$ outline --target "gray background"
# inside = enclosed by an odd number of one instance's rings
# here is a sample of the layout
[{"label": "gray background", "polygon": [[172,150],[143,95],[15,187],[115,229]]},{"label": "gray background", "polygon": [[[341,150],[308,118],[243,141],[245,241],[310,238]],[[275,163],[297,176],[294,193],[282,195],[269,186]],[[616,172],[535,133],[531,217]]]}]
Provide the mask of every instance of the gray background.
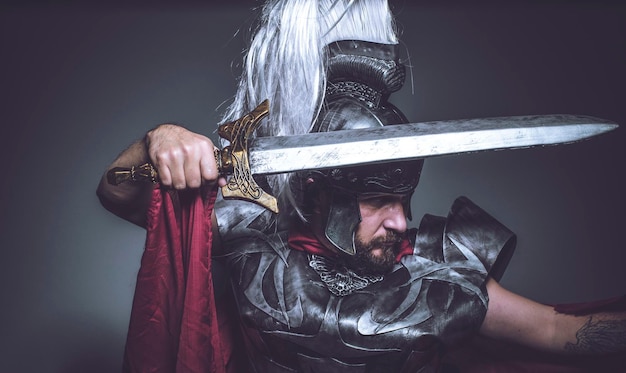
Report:
[{"label": "gray background", "polygon": [[[155,125],[169,121],[182,123],[193,130],[213,135],[220,112],[233,93],[243,44],[247,38],[253,3],[225,6],[188,2],[177,5],[75,5],[69,2],[52,6],[34,3],[2,5],[0,17],[0,83],[3,129],[1,137],[0,244],[0,372],[119,372],[137,270],[142,252],[144,231],[111,215],[99,206],[94,190],[103,170],[118,152]],[[473,2],[471,6],[449,1],[438,6],[402,1],[395,4],[412,68],[411,81],[392,100],[414,121],[509,115],[571,113],[602,117],[625,125],[626,7],[612,2],[545,2],[539,4]],[[510,289],[543,302],[566,302],[596,299],[625,293],[623,233],[624,225],[623,170],[625,131],[622,127],[611,134],[568,146],[444,157],[428,161],[414,201],[414,213],[418,218],[425,212],[445,214],[456,196],[465,194],[519,234],[518,249],[502,282]]]}]

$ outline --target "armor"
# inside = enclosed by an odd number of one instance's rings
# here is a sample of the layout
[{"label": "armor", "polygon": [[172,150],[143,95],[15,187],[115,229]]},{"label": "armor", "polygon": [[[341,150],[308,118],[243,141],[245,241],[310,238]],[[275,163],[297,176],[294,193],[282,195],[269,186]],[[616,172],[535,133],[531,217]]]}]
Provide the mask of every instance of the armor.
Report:
[{"label": "armor", "polygon": [[[425,215],[418,228],[410,231],[414,254],[404,257],[389,273],[377,278],[368,278],[352,273],[333,259],[309,254],[286,246],[289,232],[281,229],[271,233],[260,231],[266,224],[264,209],[248,202],[218,200],[216,207],[223,242],[231,251],[225,259],[229,268],[230,278],[253,371],[260,373],[271,372],[435,372],[441,354],[464,342],[478,331],[487,309],[488,299],[484,284],[488,275],[501,274],[515,246],[515,235],[468,199],[463,197],[455,201],[447,217]],[[222,224],[222,216],[242,223],[230,228]]]}]

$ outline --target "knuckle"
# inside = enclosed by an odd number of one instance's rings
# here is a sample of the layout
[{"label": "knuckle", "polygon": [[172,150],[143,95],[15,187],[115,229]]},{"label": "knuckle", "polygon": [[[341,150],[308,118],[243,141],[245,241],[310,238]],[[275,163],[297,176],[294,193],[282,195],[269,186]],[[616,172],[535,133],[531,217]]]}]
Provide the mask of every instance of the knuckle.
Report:
[{"label": "knuckle", "polygon": [[163,151],[159,151],[154,153],[153,157],[156,162],[160,164],[168,163],[168,162],[170,158],[170,153],[168,152]]},{"label": "knuckle", "polygon": [[172,182],[171,179],[165,177],[161,177],[160,180],[160,184],[166,187],[170,187],[172,186]]}]

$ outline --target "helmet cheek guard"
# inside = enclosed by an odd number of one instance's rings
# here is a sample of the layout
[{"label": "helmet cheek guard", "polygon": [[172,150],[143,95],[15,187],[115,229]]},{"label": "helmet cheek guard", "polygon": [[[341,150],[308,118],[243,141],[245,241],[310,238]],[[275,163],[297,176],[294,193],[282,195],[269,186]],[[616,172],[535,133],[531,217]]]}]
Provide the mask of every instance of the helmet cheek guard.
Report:
[{"label": "helmet cheek guard", "polygon": [[330,192],[330,205],[327,217],[325,230],[324,233],[327,240],[337,248],[347,254],[352,255],[356,254],[355,241],[355,232],[361,220],[360,210],[358,201],[354,194],[344,190],[333,188]]}]

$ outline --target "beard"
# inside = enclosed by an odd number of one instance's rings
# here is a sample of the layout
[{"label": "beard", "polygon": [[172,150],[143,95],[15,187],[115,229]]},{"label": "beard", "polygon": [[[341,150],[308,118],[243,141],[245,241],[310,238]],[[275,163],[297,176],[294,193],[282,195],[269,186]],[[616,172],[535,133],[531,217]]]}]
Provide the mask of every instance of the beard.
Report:
[{"label": "beard", "polygon": [[368,242],[362,241],[359,237],[355,237],[355,243],[356,253],[348,259],[348,266],[359,274],[383,274],[391,271],[395,263],[400,250],[400,243],[404,237],[400,234],[393,231],[388,231],[385,236],[375,238]]}]

